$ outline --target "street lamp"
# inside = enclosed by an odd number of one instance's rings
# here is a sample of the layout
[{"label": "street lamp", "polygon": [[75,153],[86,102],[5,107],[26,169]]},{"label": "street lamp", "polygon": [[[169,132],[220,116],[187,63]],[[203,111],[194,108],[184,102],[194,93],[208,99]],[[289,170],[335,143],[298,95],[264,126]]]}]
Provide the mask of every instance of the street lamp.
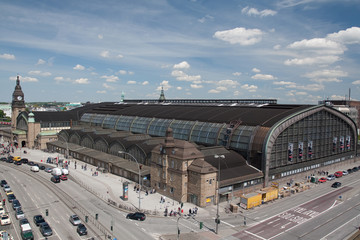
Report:
[{"label": "street lamp", "polygon": [[218,154],[214,155],[214,158],[218,159],[218,169],[217,184],[218,182],[217,187],[217,206],[216,223],[216,228],[215,233],[218,234],[218,225],[220,220],[219,219],[219,204],[220,196],[219,192],[220,186],[220,161],[221,157],[223,159],[226,157],[223,155],[216,155]]},{"label": "street lamp", "polygon": [[138,176],[139,180],[139,208],[138,206],[139,210],[140,212],[140,205],[141,197],[140,199],[141,185],[141,177],[140,166],[138,162],[135,157],[131,154],[127,152],[122,151],[118,151],[118,153],[122,154],[126,154],[130,156],[137,164],[139,172],[139,178]]}]

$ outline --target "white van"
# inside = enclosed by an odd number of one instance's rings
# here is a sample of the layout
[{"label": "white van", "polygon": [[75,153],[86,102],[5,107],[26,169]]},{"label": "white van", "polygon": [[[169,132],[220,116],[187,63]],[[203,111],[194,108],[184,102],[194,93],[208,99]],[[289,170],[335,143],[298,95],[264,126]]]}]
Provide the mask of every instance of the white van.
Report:
[{"label": "white van", "polygon": [[52,175],[59,175],[57,176],[62,175],[62,172],[60,168],[53,168],[52,171]]},{"label": "white van", "polygon": [[37,166],[31,166],[30,170],[34,172],[39,172],[39,167]]}]

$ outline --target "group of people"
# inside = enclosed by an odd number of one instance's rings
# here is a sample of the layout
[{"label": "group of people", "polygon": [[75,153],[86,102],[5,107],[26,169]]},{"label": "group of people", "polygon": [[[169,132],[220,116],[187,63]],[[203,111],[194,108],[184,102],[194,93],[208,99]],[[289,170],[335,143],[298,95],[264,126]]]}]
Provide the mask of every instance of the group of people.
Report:
[{"label": "group of people", "polygon": [[[184,212],[182,208],[178,207],[177,212],[176,210],[172,210],[169,212],[168,213],[168,208],[166,207],[164,211],[164,215],[165,217],[168,216],[174,216],[176,217],[177,215],[182,216],[180,215],[184,213]],[[192,208],[189,208],[189,215],[187,216],[193,216],[197,214],[198,208],[196,207]]]}]

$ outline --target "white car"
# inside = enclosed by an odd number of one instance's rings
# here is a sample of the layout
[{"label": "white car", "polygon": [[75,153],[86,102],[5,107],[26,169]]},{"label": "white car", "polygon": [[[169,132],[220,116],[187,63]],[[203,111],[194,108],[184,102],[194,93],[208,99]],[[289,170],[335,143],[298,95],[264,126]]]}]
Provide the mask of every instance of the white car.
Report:
[{"label": "white car", "polygon": [[34,172],[39,172],[39,167],[37,166],[31,166],[30,170]]},{"label": "white car", "polygon": [[348,172],[345,170],[341,172],[343,172],[343,175],[348,175]]},{"label": "white car", "polygon": [[0,223],[3,227],[3,225],[7,225],[11,224],[11,221],[7,213],[6,213],[2,215],[0,221]]},{"label": "white car", "polygon": [[24,213],[21,209],[17,209],[16,212],[16,217],[18,220],[24,218],[25,218],[25,214]]},{"label": "white car", "polygon": [[1,205],[0,207],[0,216],[4,214],[5,214],[5,210]]},{"label": "white car", "polygon": [[10,186],[9,185],[5,185],[4,188],[5,193],[6,192],[10,192],[11,190]]}]

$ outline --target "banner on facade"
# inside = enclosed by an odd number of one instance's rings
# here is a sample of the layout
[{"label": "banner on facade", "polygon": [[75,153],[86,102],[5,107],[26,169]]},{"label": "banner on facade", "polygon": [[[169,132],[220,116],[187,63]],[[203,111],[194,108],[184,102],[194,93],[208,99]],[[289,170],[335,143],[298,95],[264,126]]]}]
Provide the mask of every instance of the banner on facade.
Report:
[{"label": "banner on facade", "polygon": [[298,155],[299,159],[302,159],[303,155],[303,142],[299,142],[298,149]]},{"label": "banner on facade", "polygon": [[293,143],[289,143],[288,146],[288,161],[292,162],[293,160]]},{"label": "banner on facade", "polygon": [[308,141],[308,157],[311,158],[312,156],[313,146],[313,142],[312,141]]}]

